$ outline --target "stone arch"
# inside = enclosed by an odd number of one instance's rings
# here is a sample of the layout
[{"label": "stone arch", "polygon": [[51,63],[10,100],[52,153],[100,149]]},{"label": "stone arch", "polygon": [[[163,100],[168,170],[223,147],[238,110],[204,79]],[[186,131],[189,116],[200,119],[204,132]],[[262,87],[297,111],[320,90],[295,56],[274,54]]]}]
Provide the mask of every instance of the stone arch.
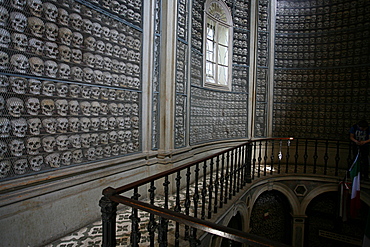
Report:
[{"label": "stone arch", "polygon": [[315,188],[308,193],[303,199],[301,203],[300,209],[298,213],[295,215],[305,215],[307,207],[312,200],[319,195],[326,192],[330,192],[337,191],[338,189],[338,185],[334,184],[329,184],[325,185],[320,185],[319,187]]}]

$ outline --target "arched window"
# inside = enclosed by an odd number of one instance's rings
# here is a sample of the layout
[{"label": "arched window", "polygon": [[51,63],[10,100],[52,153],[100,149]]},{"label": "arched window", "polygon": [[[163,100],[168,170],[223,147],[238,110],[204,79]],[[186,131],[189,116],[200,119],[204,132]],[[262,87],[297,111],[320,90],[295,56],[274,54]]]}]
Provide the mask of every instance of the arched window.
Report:
[{"label": "arched window", "polygon": [[204,67],[205,73],[204,84],[205,86],[227,90],[231,90],[231,73],[232,65],[231,67],[232,59],[232,21],[230,12],[225,3],[219,0],[207,0],[205,7],[204,40]]}]

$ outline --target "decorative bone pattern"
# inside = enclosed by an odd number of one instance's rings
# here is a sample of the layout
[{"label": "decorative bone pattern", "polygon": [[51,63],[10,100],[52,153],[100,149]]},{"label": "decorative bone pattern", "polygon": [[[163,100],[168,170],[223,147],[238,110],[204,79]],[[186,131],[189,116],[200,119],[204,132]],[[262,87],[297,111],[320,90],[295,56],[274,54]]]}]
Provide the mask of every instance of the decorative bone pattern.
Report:
[{"label": "decorative bone pattern", "polygon": [[[0,180],[4,178],[15,178],[20,175],[31,174],[44,170],[95,161],[103,158],[120,156],[128,153],[127,146],[137,147],[128,152],[139,152],[138,138],[118,139],[114,129],[123,117],[129,118],[125,125],[118,126],[120,130],[139,134],[139,126],[130,118],[137,117],[138,111],[133,115],[124,114],[123,105],[136,109],[140,104],[141,74],[141,30],[125,24],[122,19],[138,26],[141,22],[141,1],[119,2],[119,4],[103,6],[94,1],[95,6],[110,11],[119,18],[111,18],[90,7],[79,4],[72,0],[65,6],[64,1],[40,0],[14,1],[0,1],[0,81],[0,147],[1,169]],[[130,15],[125,14],[130,9]]]}]

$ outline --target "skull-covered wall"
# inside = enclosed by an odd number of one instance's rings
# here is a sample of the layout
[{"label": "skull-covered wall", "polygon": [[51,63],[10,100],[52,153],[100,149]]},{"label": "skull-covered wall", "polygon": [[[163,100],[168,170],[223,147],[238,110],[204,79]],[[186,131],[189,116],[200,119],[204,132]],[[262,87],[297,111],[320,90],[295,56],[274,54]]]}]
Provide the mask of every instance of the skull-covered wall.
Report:
[{"label": "skull-covered wall", "polygon": [[141,150],[140,137],[141,65],[142,22],[141,18],[142,0],[130,1],[111,0],[93,1],[65,0],[61,1],[31,0],[5,0],[0,2],[0,161],[0,179],[8,179],[44,171],[114,157],[127,155]]}]

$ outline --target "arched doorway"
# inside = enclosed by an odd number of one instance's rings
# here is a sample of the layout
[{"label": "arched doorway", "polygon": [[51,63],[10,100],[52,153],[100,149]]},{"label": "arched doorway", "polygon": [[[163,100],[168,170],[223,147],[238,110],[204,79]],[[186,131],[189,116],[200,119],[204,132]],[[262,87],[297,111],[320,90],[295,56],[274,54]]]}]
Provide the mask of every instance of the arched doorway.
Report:
[{"label": "arched doorway", "polygon": [[268,239],[287,244],[291,244],[292,234],[292,226],[291,207],[287,198],[281,192],[274,190],[270,191],[267,191],[261,194],[258,198],[253,206],[251,217],[250,225],[251,233]]},{"label": "arched doorway", "polygon": [[343,222],[338,213],[339,207],[339,201],[338,192],[326,192],[316,197],[311,201],[306,210],[307,218],[305,222],[305,241],[304,246],[331,247],[350,247],[361,246],[363,236],[366,222],[367,215],[369,208],[365,203],[362,203],[360,212],[358,217],[354,219],[349,219],[345,222]]},{"label": "arched doorway", "polygon": [[[243,217],[241,216],[239,212],[236,215],[231,218],[228,225],[227,225],[228,227],[242,231],[243,229],[243,225],[242,221]],[[240,243],[227,239],[223,238],[221,243],[221,247],[241,247],[244,246]]]}]

